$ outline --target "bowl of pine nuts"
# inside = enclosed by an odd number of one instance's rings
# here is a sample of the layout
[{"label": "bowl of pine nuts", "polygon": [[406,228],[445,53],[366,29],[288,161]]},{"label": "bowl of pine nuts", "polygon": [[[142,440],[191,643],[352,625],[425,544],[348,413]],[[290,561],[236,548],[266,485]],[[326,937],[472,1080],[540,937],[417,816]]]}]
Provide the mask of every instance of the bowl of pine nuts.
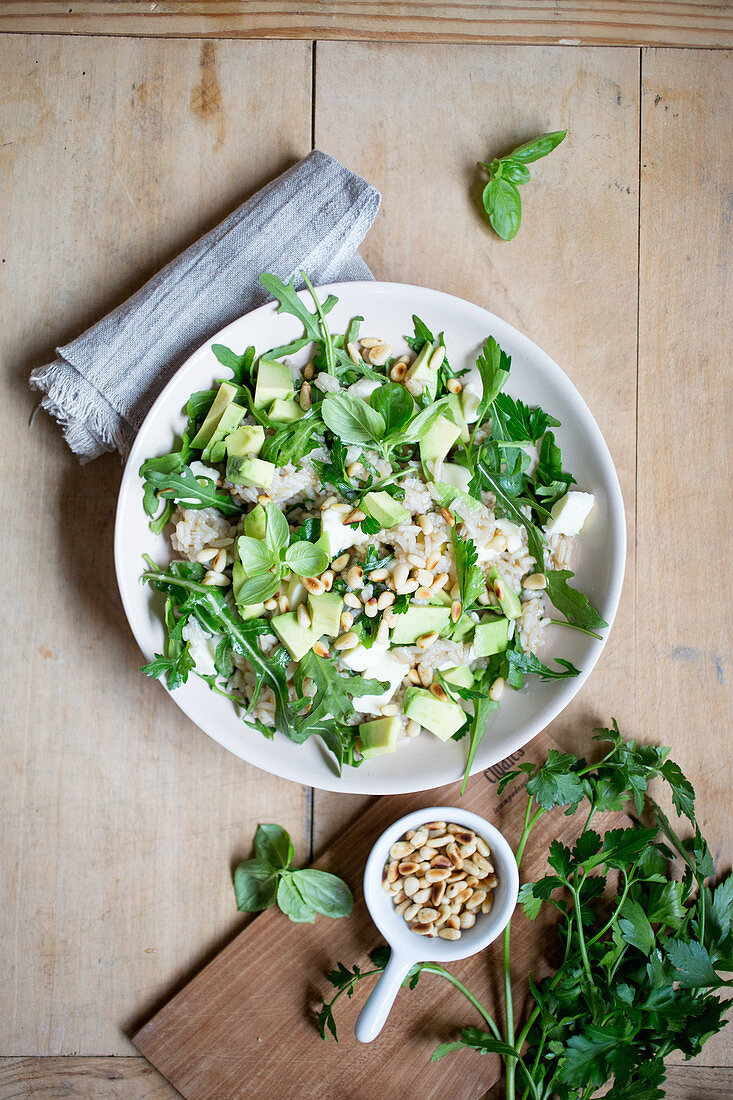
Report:
[{"label": "bowl of pine nuts", "polygon": [[515,855],[501,832],[482,817],[457,807],[442,806],[414,811],[392,824],[377,840],[368,858],[364,875],[364,897],[372,919],[392,950],[389,963],[358,1018],[354,1033],[361,1042],[371,1042],[383,1028],[402,982],[416,961],[450,962],[471,956],[484,949],[498,937],[510,919],[517,902],[519,879]]}]

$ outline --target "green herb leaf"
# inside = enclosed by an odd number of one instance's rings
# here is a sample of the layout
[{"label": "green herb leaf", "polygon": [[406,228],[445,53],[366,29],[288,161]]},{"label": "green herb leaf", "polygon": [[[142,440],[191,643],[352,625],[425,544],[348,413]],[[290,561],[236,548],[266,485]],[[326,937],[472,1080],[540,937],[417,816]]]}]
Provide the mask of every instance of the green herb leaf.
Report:
[{"label": "green herb leaf", "polygon": [[234,595],[237,605],[245,607],[261,603],[271,598],[277,591],[281,582],[280,573],[258,572],[255,575],[242,580],[234,573]]},{"label": "green herb leaf", "polygon": [[380,444],[384,438],[386,429],[384,417],[360,398],[342,392],[326,394],[321,406],[321,415],[327,427],[343,442],[355,444]]},{"label": "green herb leaf", "polygon": [[575,574],[569,570],[545,570],[545,575],[547,579],[547,591],[551,601],[560,613],[564,615],[568,621],[586,630],[592,631],[607,627],[607,623],[590,603],[585,595],[567,583],[568,579],[573,578]]},{"label": "green herb leaf", "polygon": [[281,550],[288,545],[290,534],[288,522],[281,510],[273,503],[267,503],[265,510],[265,532],[264,541],[272,553],[279,556]]},{"label": "green herb leaf", "polygon": [[322,549],[313,544],[300,541],[290,546],[285,555],[285,564],[295,573],[303,577],[316,577],[328,567],[328,557]]},{"label": "green herb leaf", "polygon": [[506,659],[512,671],[524,674],[538,674],[542,682],[545,682],[577,676],[581,672],[569,661],[562,658],[555,658],[555,662],[562,667],[562,671],[550,668],[532,653],[526,653],[517,648],[511,648],[506,651]]},{"label": "green herb leaf", "polygon": [[146,462],[141,469],[141,473],[157,493],[158,497],[172,501],[187,509],[201,509],[213,506],[227,516],[239,515],[241,510],[228,493],[217,489],[213,480],[206,477],[197,478],[188,465],[166,472],[159,469],[154,469]]},{"label": "green herb leaf", "polygon": [[484,189],[482,197],[484,207],[494,230],[502,239],[509,241],[515,237],[520,227],[522,210],[521,198],[516,184],[507,179],[501,178],[495,178],[489,180]]},{"label": "green herb leaf", "polygon": [[560,421],[538,407],[532,408],[504,392],[496,394],[493,400],[494,414],[502,426],[502,438],[518,442],[534,443],[543,437],[548,428],[560,426]]},{"label": "green herb leaf", "polygon": [[256,355],[255,347],[251,346],[246,349],[244,353],[238,355],[229,348],[220,344],[212,344],[211,349],[218,361],[224,366],[231,370],[233,374],[233,381],[253,393],[255,382],[253,367]]},{"label": "green herb leaf", "polygon": [[350,915],[353,907],[353,896],[348,886],[337,876],[317,869],[309,868],[293,872],[293,881],[305,903],[318,913],[333,918],[338,918]]},{"label": "green herb leaf", "polygon": [[625,942],[637,948],[645,955],[649,956],[655,945],[655,936],[648,918],[640,903],[627,897],[620,910],[619,929]]},{"label": "green herb leaf", "polygon": [[546,156],[556,148],[565,138],[567,131],[550,132],[543,134],[534,139],[519,146],[510,153],[507,159],[523,164],[534,162]]},{"label": "green herb leaf", "polygon": [[316,911],[306,902],[299,890],[296,879],[297,872],[281,872],[277,887],[277,903],[282,912],[292,921],[296,923],[315,923]]},{"label": "green herb leaf", "polygon": [[475,543],[469,538],[465,538],[458,533],[457,529],[453,526],[450,530],[451,541],[456,568],[458,585],[460,590],[460,600],[465,612],[471,608],[481,593],[486,592],[486,586],[484,573],[477,565],[478,555]]},{"label": "green herb leaf", "polygon": [[257,912],[269,908],[275,903],[277,886],[277,872],[266,859],[258,858],[241,862],[234,870],[234,886],[236,902],[238,910],[248,912]]},{"label": "green herb leaf", "polygon": [[370,406],[381,415],[385,426],[384,430],[385,436],[393,436],[400,432],[411,419],[413,411],[413,399],[404,386],[393,382],[389,382],[373,392],[370,398]]},{"label": "green herb leaf", "polygon": [[492,711],[498,707],[498,703],[489,699],[487,695],[475,700],[474,705],[474,715],[470,718],[469,729],[469,744],[466,765],[460,795],[464,794],[478,748],[485,733],[488,716]]},{"label": "green herb leaf", "polygon": [[[243,534],[237,541],[237,547],[240,560],[243,567],[248,576],[253,577],[261,573],[267,573],[278,566],[279,560],[276,552],[264,541]],[[277,578],[279,582],[279,572]]]},{"label": "green herb leaf", "polygon": [[[287,284],[273,274],[263,273],[260,277],[260,282],[279,303],[277,313],[288,313],[300,320],[310,340],[321,344],[322,338],[318,314],[310,312],[299,297],[295,287],[295,277]],[[332,294],[325,301],[320,307],[324,314],[330,312],[337,300]]]},{"label": "green herb leaf", "polygon": [[492,403],[498,395],[509,375],[511,366],[511,358],[500,347],[493,337],[489,337],[484,343],[476,361],[476,365],[482,382],[482,397],[477,410],[477,424],[481,423],[486,416]]},{"label": "green herb leaf", "polygon": [[289,835],[283,827],[277,824],[259,824],[254,839],[254,850],[257,858],[268,862],[275,868],[288,868],[294,857],[294,849]]}]

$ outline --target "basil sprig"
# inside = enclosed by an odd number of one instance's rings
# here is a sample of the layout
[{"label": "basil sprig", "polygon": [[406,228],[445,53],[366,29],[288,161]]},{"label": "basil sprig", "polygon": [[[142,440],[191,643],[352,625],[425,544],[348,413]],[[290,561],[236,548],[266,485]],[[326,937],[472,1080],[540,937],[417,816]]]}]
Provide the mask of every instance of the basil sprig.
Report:
[{"label": "basil sprig", "polygon": [[239,537],[237,545],[241,568],[234,570],[234,599],[240,607],[262,602],[274,595],[280,585],[282,579],[289,571],[303,577],[314,577],[324,571],[328,564],[328,556],[320,547],[300,539],[290,544],[290,530],[286,517],[275,504],[269,503],[265,509],[265,536],[263,540],[244,535]]},{"label": "basil sprig", "polygon": [[558,131],[544,134],[518,147],[505,157],[495,158],[489,162],[479,162],[479,167],[487,171],[490,178],[483,191],[482,201],[492,227],[501,238],[508,241],[515,237],[521,224],[522,208],[521,198],[518,188],[529,181],[530,175],[526,165],[548,155],[566,136],[567,131]]}]

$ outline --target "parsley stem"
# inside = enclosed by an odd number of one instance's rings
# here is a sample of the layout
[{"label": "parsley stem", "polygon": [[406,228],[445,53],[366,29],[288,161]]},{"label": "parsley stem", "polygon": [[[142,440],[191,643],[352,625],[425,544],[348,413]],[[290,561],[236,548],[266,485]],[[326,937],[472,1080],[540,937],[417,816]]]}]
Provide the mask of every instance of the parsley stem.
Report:
[{"label": "parsley stem", "polygon": [[448,971],[439,965],[432,963],[425,963],[420,966],[420,970],[429,973],[433,973],[443,977],[460,990],[482,1017],[497,1040],[502,1041],[502,1037],[498,1027],[492,1017],[477,998],[456,978]]}]

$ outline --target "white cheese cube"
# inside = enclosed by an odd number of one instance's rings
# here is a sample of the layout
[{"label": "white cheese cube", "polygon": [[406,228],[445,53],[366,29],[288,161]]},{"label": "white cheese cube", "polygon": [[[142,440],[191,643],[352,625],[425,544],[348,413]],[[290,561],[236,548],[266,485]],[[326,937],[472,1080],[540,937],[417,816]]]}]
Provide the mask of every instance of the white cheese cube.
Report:
[{"label": "white cheese cube", "polygon": [[555,504],[551,511],[551,518],[545,526],[545,532],[547,536],[560,535],[571,537],[579,534],[595,502],[593,494],[576,491],[570,491]]}]

